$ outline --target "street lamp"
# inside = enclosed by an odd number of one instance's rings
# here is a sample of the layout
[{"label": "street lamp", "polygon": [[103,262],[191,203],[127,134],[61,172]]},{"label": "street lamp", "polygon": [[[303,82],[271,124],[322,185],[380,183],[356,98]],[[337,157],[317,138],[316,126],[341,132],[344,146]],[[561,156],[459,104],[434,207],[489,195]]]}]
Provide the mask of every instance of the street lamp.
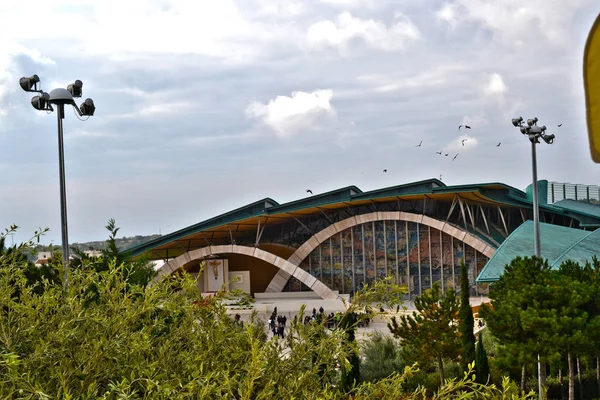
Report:
[{"label": "street lamp", "polygon": [[[546,134],[546,126],[537,126],[538,118],[528,119],[525,123],[522,117],[512,119],[512,125],[519,128],[521,133],[527,136],[531,143],[532,159],[533,193],[533,199],[534,235],[534,249],[536,258],[541,258],[540,229],[538,188],[537,169],[536,144],[540,143],[540,137],[546,144],[554,144],[555,134]],[[538,355],[538,387],[539,399],[541,400],[543,396],[542,392],[541,373],[541,366],[539,354]]]},{"label": "street lamp", "polygon": [[61,219],[62,255],[64,270],[64,278],[63,283],[66,290],[67,286],[69,256],[68,239],[67,216],[66,191],[64,159],[63,130],[63,124],[65,105],[71,105],[79,116],[93,116],[95,111],[95,106],[93,100],[88,98],[78,107],[75,102],[74,98],[78,98],[82,96],[82,89],[83,85],[82,81],[78,80],[68,86],[67,89],[59,88],[52,90],[49,94],[41,90],[40,79],[37,74],[32,76],[20,78],[19,84],[24,91],[40,93],[31,99],[31,104],[36,110],[50,112],[54,111],[53,105],[56,107],[58,128],[58,142],[59,164]]}]

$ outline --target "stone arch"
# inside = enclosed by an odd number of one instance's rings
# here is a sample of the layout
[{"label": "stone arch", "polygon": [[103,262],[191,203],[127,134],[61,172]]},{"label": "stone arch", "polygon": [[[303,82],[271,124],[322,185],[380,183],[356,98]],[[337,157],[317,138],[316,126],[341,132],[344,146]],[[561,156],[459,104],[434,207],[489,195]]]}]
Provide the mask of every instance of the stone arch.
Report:
[{"label": "stone arch", "polygon": [[[269,287],[274,288],[276,292],[282,290],[285,283],[292,275],[298,279],[324,299],[335,299],[339,296],[319,280],[298,266],[283,258],[271,253],[256,247],[243,246],[237,245],[217,245],[215,246],[208,246],[187,252],[167,262],[158,270],[158,274],[156,280],[171,274],[192,261],[205,258],[211,255],[222,254],[237,254],[244,255],[260,259],[275,266],[279,269],[277,276],[281,276],[280,280],[271,281]],[[282,287],[277,287],[277,282],[283,281]]]},{"label": "stone arch", "polygon": [[[390,220],[414,222],[437,229],[465,243],[490,258],[495,253],[495,248],[468,232],[446,222],[435,219],[425,215],[406,212],[375,212],[354,216],[335,223],[315,234],[305,242],[286,260],[293,265],[299,266],[308,255],[322,243],[336,234],[354,226],[369,222]],[[276,292],[281,290],[289,278],[283,271],[279,271],[271,281],[266,290],[268,292]]]}]

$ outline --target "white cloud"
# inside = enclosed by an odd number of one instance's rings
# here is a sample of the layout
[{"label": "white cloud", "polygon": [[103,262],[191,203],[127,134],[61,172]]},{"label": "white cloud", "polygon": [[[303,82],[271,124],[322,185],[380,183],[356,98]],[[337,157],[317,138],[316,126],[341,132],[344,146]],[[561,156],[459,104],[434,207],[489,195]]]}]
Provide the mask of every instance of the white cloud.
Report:
[{"label": "white cloud", "polygon": [[389,52],[403,50],[410,44],[419,39],[421,35],[418,29],[409,18],[401,14],[396,14],[394,23],[388,27],[383,22],[370,19],[363,19],[355,17],[350,12],[342,12],[335,21],[323,20],[312,24],[308,29],[306,38],[310,47],[316,49],[335,49],[341,53],[346,53],[353,42],[359,40],[365,43],[370,48]]},{"label": "white cloud", "polygon": [[411,75],[405,73],[385,75],[369,75],[359,76],[357,79],[366,83],[375,84],[374,91],[383,93],[412,88],[416,88],[437,87],[455,81],[456,74],[467,70],[464,66],[456,65],[447,65],[443,66],[439,66]]},{"label": "white cloud", "polygon": [[274,99],[270,100],[266,104],[254,101],[250,103],[246,110],[246,115],[251,118],[259,120],[271,128],[281,137],[291,137],[303,131],[315,128],[317,124],[324,119],[335,115],[335,110],[331,103],[333,95],[333,91],[329,89],[324,90],[316,90],[312,92],[306,92],[298,91],[292,92],[291,96],[278,96]]},{"label": "white cloud", "polygon": [[443,7],[436,12],[436,19],[447,22],[450,26],[451,29],[455,29],[458,23],[458,15],[459,17],[458,8],[458,4],[445,3]]},{"label": "white cloud", "polygon": [[530,0],[526,1],[504,0],[455,0],[449,3],[445,3],[443,7],[437,11],[436,16],[440,19],[447,21],[451,27],[455,27],[456,23],[475,22],[491,32],[497,40],[509,46],[522,45],[530,41],[534,41],[539,37],[554,45],[564,45],[570,33],[571,21],[578,9],[585,4],[593,4],[591,0]]},{"label": "white cloud", "polygon": [[[57,57],[107,56],[114,61],[142,55],[156,55],[161,54],[180,55],[199,54],[218,58],[237,63],[248,63],[260,55],[266,42],[287,38],[280,32],[286,28],[273,24],[267,25],[249,16],[258,17],[260,13],[267,15],[273,10],[273,2],[269,8],[256,6],[249,14],[236,0],[202,1],[172,0],[159,1],[147,0],[107,0],[101,1],[83,0],[79,1],[67,0],[52,2],[34,0],[26,2],[5,2],[0,5],[0,37],[9,37],[16,43],[31,43],[44,38],[46,51]],[[29,15],[32,9],[36,10],[36,15],[43,15],[44,21],[52,21],[52,29],[44,29],[43,33],[22,21],[23,15]],[[282,12],[286,10],[293,16],[297,8],[282,6],[274,10]]]},{"label": "white cloud", "polygon": [[129,119],[141,117],[155,117],[159,118],[171,115],[177,115],[186,114],[194,110],[194,106],[192,102],[174,102],[156,103],[146,102],[140,106],[133,112],[108,115],[103,118],[105,119],[112,120],[125,119]]},{"label": "white cloud", "polygon": [[319,0],[323,3],[341,7],[355,8],[359,7],[364,8],[374,8],[378,6],[383,3],[383,0]]},{"label": "white cloud", "polygon": [[485,95],[501,95],[507,92],[508,88],[505,83],[501,75],[497,73],[492,73],[489,78],[488,82],[484,88]]}]

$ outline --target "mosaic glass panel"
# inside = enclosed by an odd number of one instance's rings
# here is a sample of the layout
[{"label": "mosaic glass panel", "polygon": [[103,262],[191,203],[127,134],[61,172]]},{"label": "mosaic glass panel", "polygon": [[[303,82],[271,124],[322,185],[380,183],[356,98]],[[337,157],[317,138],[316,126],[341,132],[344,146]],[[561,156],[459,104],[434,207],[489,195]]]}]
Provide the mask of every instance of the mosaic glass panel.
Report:
[{"label": "mosaic glass panel", "polygon": [[440,231],[434,228],[429,228],[430,230],[431,251],[432,273],[432,283],[435,282],[439,283],[440,287],[443,288],[445,287],[442,281],[442,256],[441,251],[442,251]]},{"label": "mosaic glass panel", "polygon": [[446,233],[442,233],[442,260],[443,266],[444,288],[445,290],[455,288],[453,277],[453,270],[452,266],[453,260],[452,237]]},{"label": "mosaic glass panel", "polygon": [[[468,267],[472,295],[487,295],[488,291],[487,285],[474,286],[475,279],[488,260],[484,255],[460,241],[434,228],[406,221],[378,221],[355,226],[333,236],[325,241],[302,262],[301,267],[309,272],[333,290],[351,294],[363,287],[365,280],[370,283],[388,275],[397,276],[398,283],[408,285],[411,299],[431,287],[432,282],[443,282],[443,289],[458,288],[460,284],[460,264],[463,258]],[[283,291],[300,291],[311,290],[293,276],[285,285]]]},{"label": "mosaic glass panel", "polygon": [[367,284],[371,284],[375,278],[375,261],[374,244],[373,227],[373,223],[367,223],[363,225],[364,241],[365,268],[365,280]]},{"label": "mosaic glass panel", "polygon": [[402,221],[396,222],[397,232],[396,240],[398,255],[398,283],[404,285],[408,285],[408,260],[407,253],[408,255],[406,228],[406,222]]},{"label": "mosaic glass panel", "polygon": [[398,275],[396,253],[396,236],[395,225],[394,221],[385,221],[386,252],[387,266],[387,271],[389,276],[394,276],[396,282],[398,283]]},{"label": "mosaic glass panel", "polygon": [[332,254],[332,277],[333,281],[330,287],[333,290],[337,290],[341,293],[344,293],[342,282],[343,277],[342,262],[342,253],[340,239],[340,235],[336,234],[331,238]]},{"label": "mosaic glass panel", "polygon": [[470,296],[476,296],[477,294],[475,289],[476,269],[475,249],[465,244],[465,262],[467,266],[470,289]]},{"label": "mosaic glass panel", "polygon": [[322,276],[321,280],[326,286],[331,288],[332,284],[331,275],[331,251],[330,240],[326,240],[320,245],[321,251],[322,272]]},{"label": "mosaic glass panel", "polygon": [[430,266],[429,242],[428,227],[421,225],[419,227],[420,250],[421,260],[420,276],[421,284],[420,290],[422,294],[422,292],[431,287],[431,282],[430,275],[431,271]]},{"label": "mosaic glass panel", "polygon": [[386,247],[384,227],[385,226],[384,221],[375,221],[375,245],[376,275],[377,279],[383,279],[387,276],[386,259]]},{"label": "mosaic glass panel", "polygon": [[454,258],[454,284],[457,289],[460,287],[460,265],[464,260],[465,255],[464,250],[464,243],[456,239],[453,240]]},{"label": "mosaic glass panel", "polygon": [[[476,276],[478,276],[481,271],[488,261],[489,260],[486,256],[481,253],[477,252],[477,269]],[[480,283],[482,284],[477,284],[477,289],[479,296],[488,296],[489,294],[489,284],[487,283]]]},{"label": "mosaic glass panel", "polygon": [[313,250],[309,256],[310,258],[310,273],[315,277],[318,279],[321,279],[321,271],[320,252],[320,248],[318,247],[314,250]]},{"label": "mosaic glass panel", "polygon": [[411,298],[420,294],[420,279],[419,260],[420,252],[418,244],[419,244],[417,227],[417,223],[409,222],[408,224],[409,246],[408,252],[409,266],[409,293]]},{"label": "mosaic glass panel", "polygon": [[355,271],[355,280],[354,291],[358,290],[363,287],[364,279],[365,279],[364,274],[363,250],[362,231],[362,225],[358,225],[351,228],[353,231],[354,261]]},{"label": "mosaic glass panel", "polygon": [[353,266],[352,243],[352,229],[348,229],[342,232],[342,242],[343,264],[343,283],[344,293],[353,293]]}]

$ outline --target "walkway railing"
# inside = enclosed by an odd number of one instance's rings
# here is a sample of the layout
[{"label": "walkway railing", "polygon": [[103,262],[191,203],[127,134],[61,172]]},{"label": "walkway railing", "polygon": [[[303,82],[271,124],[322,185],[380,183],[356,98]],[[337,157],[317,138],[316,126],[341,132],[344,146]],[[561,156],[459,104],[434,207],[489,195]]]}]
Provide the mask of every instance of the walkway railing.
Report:
[{"label": "walkway railing", "polygon": [[548,182],[548,203],[552,204],[558,201],[567,199],[586,202],[594,204],[600,204],[600,186],[592,185],[577,184],[553,182]]}]

